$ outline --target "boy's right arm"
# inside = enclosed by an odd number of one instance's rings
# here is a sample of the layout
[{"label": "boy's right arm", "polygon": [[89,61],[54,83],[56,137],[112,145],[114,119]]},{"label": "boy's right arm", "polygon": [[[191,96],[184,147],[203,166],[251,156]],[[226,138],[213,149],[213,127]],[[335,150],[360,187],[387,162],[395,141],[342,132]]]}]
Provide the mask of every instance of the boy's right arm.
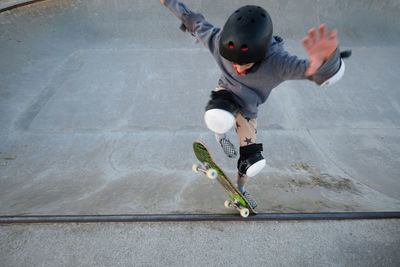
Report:
[{"label": "boy's right arm", "polygon": [[213,26],[212,24],[205,20],[204,16],[202,14],[193,12],[184,4],[176,0],[159,0],[165,6],[177,17],[181,20],[182,24],[181,29],[189,33],[194,36],[209,49],[211,53],[216,52],[216,37],[220,31],[220,29]]},{"label": "boy's right arm", "polygon": [[184,4],[176,0],[160,0],[161,3],[165,6],[177,17],[181,20],[183,20],[184,15],[188,15],[192,13]]}]

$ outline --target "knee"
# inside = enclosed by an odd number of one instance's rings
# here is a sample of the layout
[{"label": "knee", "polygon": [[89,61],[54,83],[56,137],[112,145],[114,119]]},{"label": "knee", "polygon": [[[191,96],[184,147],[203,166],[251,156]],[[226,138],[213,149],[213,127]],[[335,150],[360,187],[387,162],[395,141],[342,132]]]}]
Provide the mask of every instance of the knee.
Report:
[{"label": "knee", "polygon": [[228,132],[234,125],[236,117],[238,113],[238,108],[234,100],[233,94],[225,90],[221,90],[217,92],[212,92],[211,98],[206,107],[206,111],[204,116],[205,122],[207,126],[211,131],[222,134]]},{"label": "knee", "polygon": [[245,174],[250,177],[252,177],[256,175],[265,167],[266,163],[265,159],[264,158],[261,153],[263,151],[263,147],[262,144],[251,144],[253,145],[243,146],[245,147],[240,147],[240,157],[238,161],[238,171],[241,173]]}]

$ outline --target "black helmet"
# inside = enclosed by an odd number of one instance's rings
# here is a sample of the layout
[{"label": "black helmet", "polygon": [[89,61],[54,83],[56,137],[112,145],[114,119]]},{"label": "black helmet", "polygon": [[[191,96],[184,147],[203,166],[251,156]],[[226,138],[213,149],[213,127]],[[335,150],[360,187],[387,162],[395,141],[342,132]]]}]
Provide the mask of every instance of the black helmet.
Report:
[{"label": "black helmet", "polygon": [[241,65],[261,61],[264,57],[270,45],[273,30],[272,21],[267,11],[259,6],[248,5],[240,8],[230,16],[224,26],[219,42],[219,51],[222,57],[230,61],[237,63]]}]

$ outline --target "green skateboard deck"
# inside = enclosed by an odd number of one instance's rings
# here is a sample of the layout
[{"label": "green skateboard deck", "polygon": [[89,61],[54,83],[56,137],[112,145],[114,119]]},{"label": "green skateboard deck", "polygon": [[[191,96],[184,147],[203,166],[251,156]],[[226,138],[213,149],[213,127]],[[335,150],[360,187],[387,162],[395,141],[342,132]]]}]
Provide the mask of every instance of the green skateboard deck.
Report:
[{"label": "green skateboard deck", "polygon": [[246,217],[251,213],[256,214],[258,213],[252,208],[250,204],[247,200],[238,189],[231,180],[224,172],[216,163],[212,157],[211,154],[205,144],[198,140],[193,141],[193,147],[194,153],[198,160],[201,162],[202,166],[197,164],[193,164],[193,171],[198,172],[202,172],[206,174],[210,179],[215,179],[219,182],[226,192],[230,198],[230,199],[225,202],[225,207],[230,208],[234,208],[240,212],[241,216]]}]

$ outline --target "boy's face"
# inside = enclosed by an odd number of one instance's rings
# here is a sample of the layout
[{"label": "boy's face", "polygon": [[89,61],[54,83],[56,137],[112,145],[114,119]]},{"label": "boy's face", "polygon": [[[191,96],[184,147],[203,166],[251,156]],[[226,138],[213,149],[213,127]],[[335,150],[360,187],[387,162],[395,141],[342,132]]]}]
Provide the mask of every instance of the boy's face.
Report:
[{"label": "boy's face", "polygon": [[232,62],[233,66],[233,68],[237,70],[240,73],[244,72],[244,71],[249,69],[254,66],[255,63],[250,63],[242,65]]}]

